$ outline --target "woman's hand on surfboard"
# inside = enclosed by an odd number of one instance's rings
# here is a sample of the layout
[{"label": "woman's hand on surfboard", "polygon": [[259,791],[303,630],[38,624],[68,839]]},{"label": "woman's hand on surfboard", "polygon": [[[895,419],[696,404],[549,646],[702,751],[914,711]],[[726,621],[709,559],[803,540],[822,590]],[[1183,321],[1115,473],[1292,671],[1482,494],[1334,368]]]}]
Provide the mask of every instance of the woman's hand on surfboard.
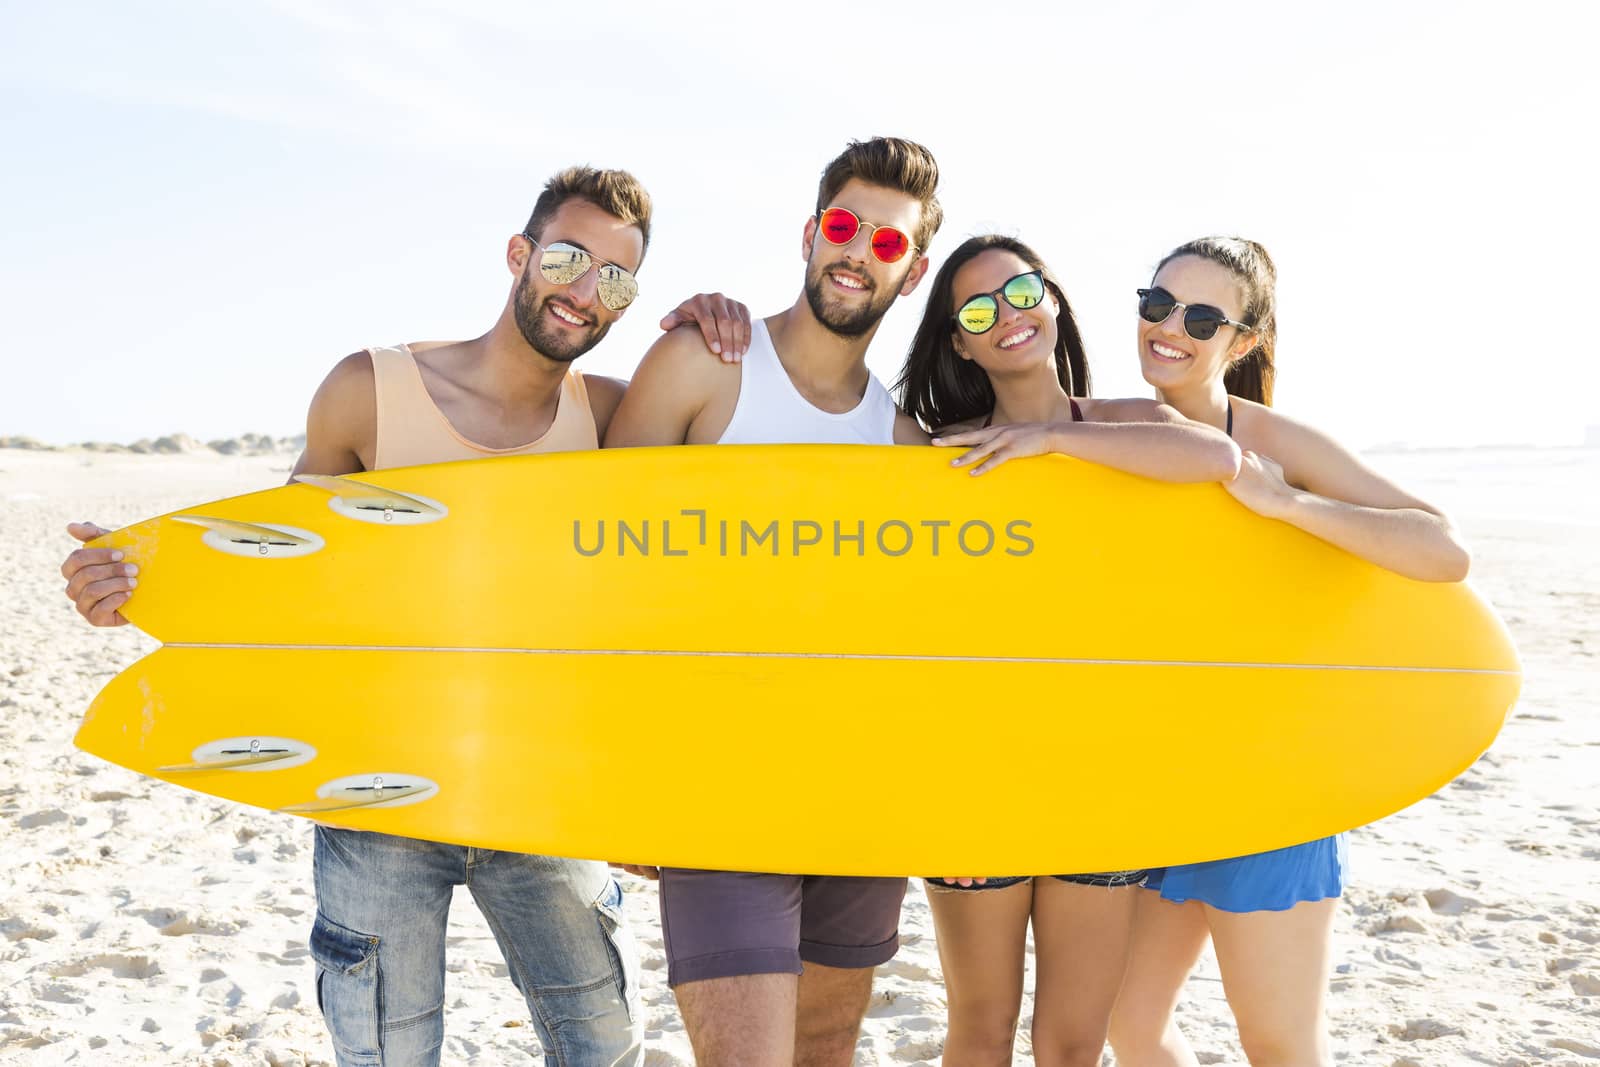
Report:
[{"label": "woman's hand on surfboard", "polygon": [[[129,599],[137,582],[138,566],[123,561],[122,550],[106,548],[80,548],[70,554],[61,566],[61,574],[67,581],[65,592],[79,613],[92,625],[104,627],[125,625],[130,621],[118,611]],[[94,523],[69,523],[68,532],[79,541],[88,542],[109,532]]]},{"label": "woman's hand on surfboard", "polygon": [[751,334],[749,310],[747,306],[720,293],[706,294],[702,293],[686,300],[661,320],[660,327],[665,330],[692,323],[698,326],[708,348],[725,362],[737,364],[748,349]]},{"label": "woman's hand on surfboard", "polygon": [[1297,490],[1286,482],[1282,466],[1272,459],[1248,450],[1243,450],[1238,474],[1233,480],[1222,483],[1228,492],[1247,507],[1259,514],[1273,518],[1280,517],[1284,508]]},{"label": "woman's hand on surfboard", "polygon": [[1018,423],[1001,426],[991,426],[932,438],[932,444],[945,447],[969,447],[968,451],[950,462],[957,468],[978,464],[968,472],[972,475],[980,475],[1011,459],[1034,456],[1057,450],[1053,424],[1044,423]]},{"label": "woman's hand on surfboard", "polygon": [[960,885],[958,886],[969,888],[975,885],[984,885],[987,881],[987,877],[945,877],[940,880],[949,885]]},{"label": "woman's hand on surfboard", "polygon": [[637,865],[622,863],[615,863],[611,865],[628,873],[654,881],[659,880],[660,874],[659,868],[654,866]]}]

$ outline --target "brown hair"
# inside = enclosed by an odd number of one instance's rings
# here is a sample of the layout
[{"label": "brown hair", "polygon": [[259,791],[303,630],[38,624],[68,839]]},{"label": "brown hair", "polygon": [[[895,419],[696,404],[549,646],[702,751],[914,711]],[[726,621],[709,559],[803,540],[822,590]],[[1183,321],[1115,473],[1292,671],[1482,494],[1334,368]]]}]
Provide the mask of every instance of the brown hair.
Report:
[{"label": "brown hair", "polygon": [[643,238],[643,252],[648,250],[652,209],[651,198],[641,183],[629,172],[618,169],[602,170],[581,164],[563,169],[549,179],[537,200],[525,229],[526,233],[542,240],[544,228],[563,204],[572,199],[586,200],[625,223],[637,226],[641,230]]},{"label": "brown hair", "polygon": [[1260,243],[1236,237],[1210,236],[1188,242],[1171,251],[1157,266],[1156,273],[1169,262],[1180,257],[1193,256],[1208,260],[1229,270],[1238,282],[1244,301],[1240,319],[1249,324],[1257,342],[1244,356],[1231,363],[1224,375],[1225,388],[1229,394],[1271,406],[1275,379],[1276,306],[1275,297],[1276,269],[1265,248]]},{"label": "brown hair", "polygon": [[1045,285],[1058,303],[1057,338],[1054,353],[1059,383],[1068,396],[1089,397],[1090,379],[1085,350],[1075,318],[1059,282],[1035,251],[1018,239],[1002,235],[982,235],[967,239],[950,254],[933,279],[923,316],[895,385],[903,408],[931,430],[963,422],[994,410],[995,394],[986,372],[973,361],[962,359],[955,349],[953,331],[960,328],[953,322],[953,280],[959,268],[987,250],[996,249],[1012,252],[1034,269],[1041,271]]},{"label": "brown hair", "polygon": [[937,163],[929,149],[915,142],[898,138],[875,137],[867,141],[854,141],[825,168],[820,180],[816,209],[818,213],[825,209],[846,183],[852,179],[902,192],[918,200],[921,208],[919,224],[913,237],[919,254],[926,254],[933,238],[943,222],[943,211],[936,194],[939,176]]}]

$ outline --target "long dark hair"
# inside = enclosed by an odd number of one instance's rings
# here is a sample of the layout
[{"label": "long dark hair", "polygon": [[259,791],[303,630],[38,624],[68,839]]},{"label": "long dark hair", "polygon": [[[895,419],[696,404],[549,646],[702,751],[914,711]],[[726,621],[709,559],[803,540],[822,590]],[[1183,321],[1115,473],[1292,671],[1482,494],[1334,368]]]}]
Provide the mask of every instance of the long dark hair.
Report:
[{"label": "long dark hair", "polygon": [[1227,393],[1270,407],[1275,383],[1276,304],[1275,299],[1276,268],[1265,248],[1260,243],[1237,237],[1210,236],[1188,242],[1171,251],[1157,266],[1156,273],[1174,259],[1187,256],[1203,258],[1229,270],[1238,282],[1244,301],[1241,318],[1250,325],[1257,342],[1249,352],[1229,365],[1223,377]]},{"label": "long dark hair", "polygon": [[959,268],[986,251],[996,249],[1013,253],[1042,274],[1046,286],[1059,305],[1055,354],[1058,380],[1068,396],[1089,397],[1090,377],[1082,337],[1061,285],[1036,252],[1017,239],[999,234],[970,237],[951,253],[933,279],[922,319],[895,384],[903,408],[929,429],[943,428],[993,411],[995,395],[986,373],[973,361],[962,359],[954,348],[953,279]]}]

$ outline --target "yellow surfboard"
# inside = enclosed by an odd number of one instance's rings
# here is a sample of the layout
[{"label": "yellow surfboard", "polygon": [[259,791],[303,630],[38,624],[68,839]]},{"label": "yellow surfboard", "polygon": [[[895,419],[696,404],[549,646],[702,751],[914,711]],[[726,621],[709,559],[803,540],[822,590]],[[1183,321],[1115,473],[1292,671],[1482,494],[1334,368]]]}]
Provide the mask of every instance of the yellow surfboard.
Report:
[{"label": "yellow surfboard", "polygon": [[90,708],[76,742],[108,760],[207,793],[351,827],[494,848],[676,866],[847,874],[1056,873],[1188,862],[1281,847],[1371,822],[1431,793],[1470,764],[1492,741],[1520,689],[1520,667],[1505,628],[1471,587],[1406,580],[1242,507],[1217,485],[1168,486],[1057,456],[1012,463],[978,479],[948,468],[951,453],[935,449],[790,445],[620,450],[470,461],[326,478],[199,506],[106,535],[142,570],[127,616],[166,645],[114,678]]}]

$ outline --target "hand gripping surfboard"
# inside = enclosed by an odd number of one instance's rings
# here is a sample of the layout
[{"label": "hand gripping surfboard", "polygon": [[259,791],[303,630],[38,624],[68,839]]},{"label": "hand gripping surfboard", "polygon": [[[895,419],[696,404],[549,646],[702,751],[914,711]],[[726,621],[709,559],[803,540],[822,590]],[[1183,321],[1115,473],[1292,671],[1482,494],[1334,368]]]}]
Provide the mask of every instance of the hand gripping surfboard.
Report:
[{"label": "hand gripping surfboard", "polygon": [[1415,582],[1364,562],[1285,524],[1255,516],[1216,485],[1169,486],[1058,456],[1011,463],[978,479],[950,469],[947,450],[794,444],[617,450],[478,460],[321,478],[190,508],[105,535],[142,573],[125,615],[165,646],[124,670],[90,707],[76,743],[107,760],[202,792],[343,826],[500,849],[675,866],[842,874],[1065,873],[1189,862],[1276,848],[1368,823],[1429,795],[1490,745],[1520,689],[1520,665],[1504,627],[1470,585]]}]

